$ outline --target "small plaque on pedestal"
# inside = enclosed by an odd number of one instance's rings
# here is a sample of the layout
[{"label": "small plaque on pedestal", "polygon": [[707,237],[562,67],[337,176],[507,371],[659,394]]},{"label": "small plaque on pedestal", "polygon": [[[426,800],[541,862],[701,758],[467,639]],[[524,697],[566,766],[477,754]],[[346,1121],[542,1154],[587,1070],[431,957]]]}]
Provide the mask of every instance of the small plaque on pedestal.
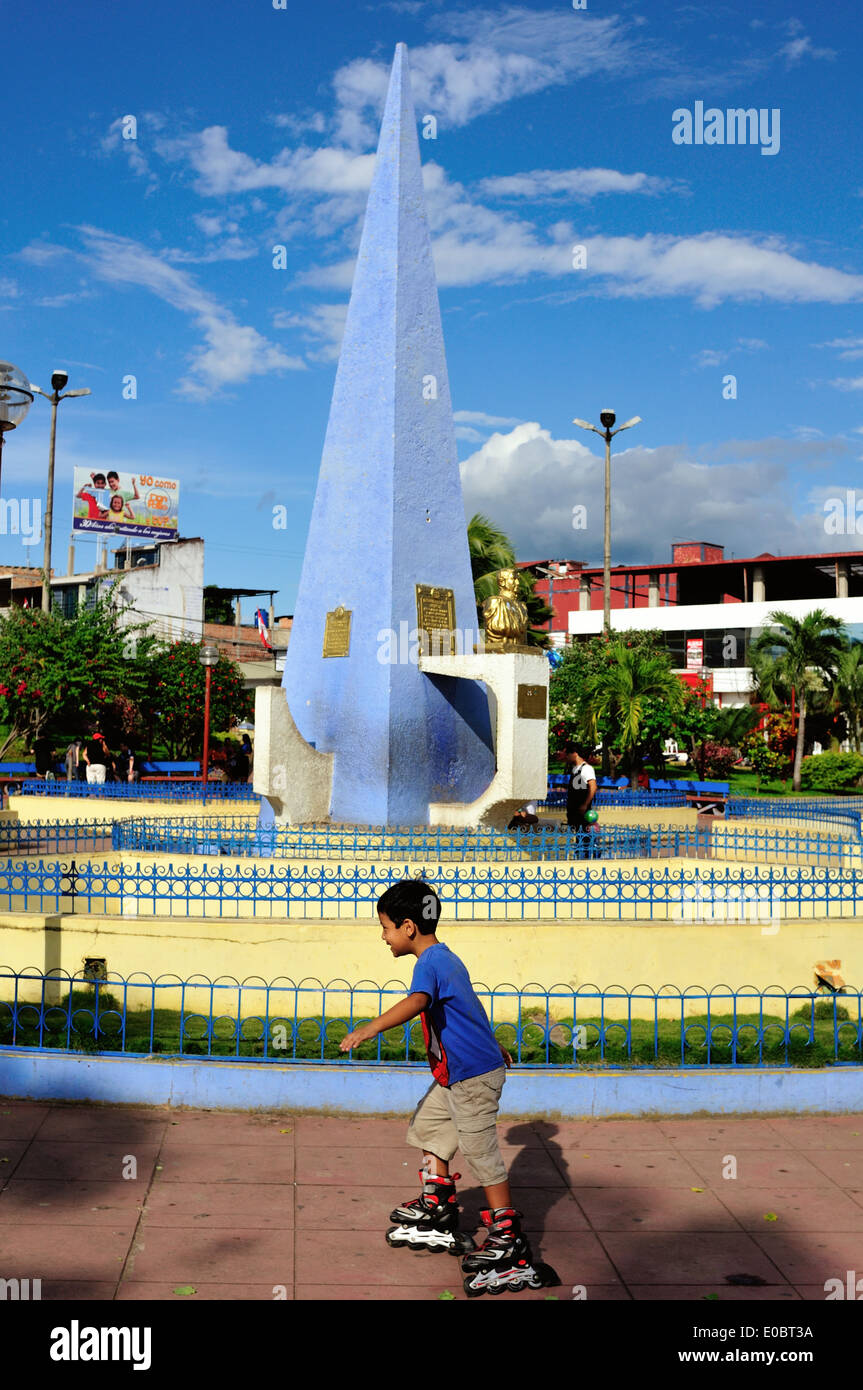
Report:
[{"label": "small plaque on pedestal", "polygon": [[416,584],[417,624],[423,646],[432,655],[456,655],[454,592],[452,589]]},{"label": "small plaque on pedestal", "polygon": [[524,684],[519,683],[517,691],[517,717],[528,719],[545,719],[547,711],[547,691],[545,686]]},{"label": "small plaque on pedestal", "polygon": [[323,642],[323,657],[345,657],[349,656],[352,611],[339,606],[334,610],[326,613],[325,630]]}]

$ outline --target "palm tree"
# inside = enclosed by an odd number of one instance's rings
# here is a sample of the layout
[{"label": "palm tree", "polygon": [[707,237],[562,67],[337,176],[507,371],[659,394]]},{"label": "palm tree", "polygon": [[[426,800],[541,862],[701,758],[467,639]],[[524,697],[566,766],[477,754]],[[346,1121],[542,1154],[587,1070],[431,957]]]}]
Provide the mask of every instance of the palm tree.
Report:
[{"label": "palm tree", "polygon": [[855,752],[859,754],[861,750],[861,725],[863,725],[863,645],[857,644],[842,653],[839,659],[834,686],[834,693],[841,712],[845,716],[851,741]]},{"label": "palm tree", "polygon": [[807,712],[813,700],[823,689],[824,685],[833,683],[843,651],[847,650],[844,622],[817,608],[801,619],[779,610],[770,613],[769,621],[776,626],[762,630],[749,650],[773,659],[774,671],[762,665],[765,688],[777,691],[789,688],[795,692],[797,700],[798,722],[792,784],[794,790],[799,792],[801,785],[801,767],[805,742],[805,728]]},{"label": "palm tree", "polygon": [[718,743],[737,748],[742,748],[760,718],[759,710],[750,705],[725,707],[718,711],[712,737]]},{"label": "palm tree", "polygon": [[[482,602],[497,593],[496,575],[499,570],[514,567],[516,563],[515,550],[509,538],[487,518],[481,514],[475,514],[468,523],[468,539],[478,616],[482,622]],[[519,596],[526,605],[528,612],[527,644],[542,648],[548,645],[548,634],[536,629],[548,622],[553,612],[535,592],[535,576],[521,570],[519,578]]]},{"label": "palm tree", "polygon": [[610,723],[617,726],[624,752],[630,756],[630,779],[632,787],[637,784],[636,752],[648,701],[659,701],[673,714],[681,713],[684,702],[684,686],[670,668],[668,658],[662,654],[653,654],[626,645],[618,639],[608,649],[610,662],[588,676],[582,689],[581,708],[589,738],[596,740],[599,725]]}]

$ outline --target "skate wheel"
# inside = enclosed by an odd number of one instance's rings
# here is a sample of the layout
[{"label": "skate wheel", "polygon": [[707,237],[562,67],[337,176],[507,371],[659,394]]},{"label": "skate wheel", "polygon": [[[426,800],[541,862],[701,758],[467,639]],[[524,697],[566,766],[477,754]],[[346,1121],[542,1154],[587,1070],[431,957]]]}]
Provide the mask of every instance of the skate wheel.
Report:
[{"label": "skate wheel", "polygon": [[521,1291],[525,1286],[524,1282],[520,1280],[513,1281],[507,1286],[511,1291],[516,1292]]},{"label": "skate wheel", "polygon": [[498,1295],[503,1292],[506,1286],[504,1285],[487,1285],[487,1292],[492,1295]]},{"label": "skate wheel", "polygon": [[468,1298],[475,1298],[481,1296],[485,1291],[484,1287],[475,1288],[470,1279],[464,1279],[464,1291]]}]

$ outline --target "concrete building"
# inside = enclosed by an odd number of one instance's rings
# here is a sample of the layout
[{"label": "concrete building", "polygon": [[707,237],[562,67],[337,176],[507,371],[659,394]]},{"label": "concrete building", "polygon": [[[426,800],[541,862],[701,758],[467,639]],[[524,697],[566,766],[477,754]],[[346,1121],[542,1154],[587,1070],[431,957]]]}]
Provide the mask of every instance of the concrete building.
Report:
[{"label": "concrete building", "polygon": [[127,617],[127,623],[149,622],[158,636],[167,641],[183,640],[200,642],[203,634],[204,541],[200,537],[169,542],[148,542],[119,546],[112,551],[113,567],[51,577],[52,605],[66,617],[74,617],[82,606],[92,605],[98,593],[115,592],[132,610]]},{"label": "concrete building", "polygon": [[[670,563],[614,566],[611,572],[613,626],[617,631],[657,629],[664,633],[677,670],[691,681],[703,670],[712,678],[713,695],[720,705],[748,704],[751,684],[748,652],[751,639],[769,623],[769,613],[779,608],[800,619],[816,607],[844,621],[852,639],[863,641],[863,551],[786,556],[763,553],[752,557],[725,559],[723,546],[712,542],[686,542],[673,545]],[[537,591],[549,602],[549,587],[553,588],[555,616],[552,634],[557,643],[599,633],[602,629],[603,570],[576,562],[541,562],[526,565],[537,573]],[[567,567],[564,573],[555,569],[558,563]],[[551,578],[539,570],[554,570]]]}]

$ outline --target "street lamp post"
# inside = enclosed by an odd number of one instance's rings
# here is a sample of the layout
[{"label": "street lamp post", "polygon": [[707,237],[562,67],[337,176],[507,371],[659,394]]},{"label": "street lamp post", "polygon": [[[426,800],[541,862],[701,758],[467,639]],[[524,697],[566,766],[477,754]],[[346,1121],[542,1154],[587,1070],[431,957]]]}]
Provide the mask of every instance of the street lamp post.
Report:
[{"label": "street lamp post", "polygon": [[218,664],[220,654],[218,648],[210,644],[205,644],[200,649],[198,658],[205,670],[205,697],[204,720],[203,761],[202,769],[203,779],[203,801],[206,802],[209,753],[210,695],[211,689],[211,678],[212,668]]},{"label": "street lamp post", "polygon": [[610,596],[611,516],[611,440],[616,434],[641,422],[641,416],[633,417],[615,430],[612,428],[616,419],[615,411],[603,410],[600,413],[601,429],[583,420],[577,418],[572,422],[583,428],[600,434],[605,440],[605,495],[604,528],[603,620],[603,627],[607,636],[610,632],[611,624],[610,612],[611,608]]},{"label": "street lamp post", "polygon": [[51,608],[51,590],[50,590],[55,454],[57,411],[59,401],[67,398],[91,395],[90,388],[81,388],[63,392],[68,380],[68,373],[61,369],[56,369],[51,376],[52,393],[47,393],[31,383],[31,390],[43,396],[51,402],[52,408],[45,522],[42,595],[42,612],[49,612]]},{"label": "street lamp post", "polygon": [[33,391],[27,379],[19,369],[9,362],[0,361],[0,472],[2,472],[2,453],[6,432],[15,428],[25,417],[33,400]]}]

